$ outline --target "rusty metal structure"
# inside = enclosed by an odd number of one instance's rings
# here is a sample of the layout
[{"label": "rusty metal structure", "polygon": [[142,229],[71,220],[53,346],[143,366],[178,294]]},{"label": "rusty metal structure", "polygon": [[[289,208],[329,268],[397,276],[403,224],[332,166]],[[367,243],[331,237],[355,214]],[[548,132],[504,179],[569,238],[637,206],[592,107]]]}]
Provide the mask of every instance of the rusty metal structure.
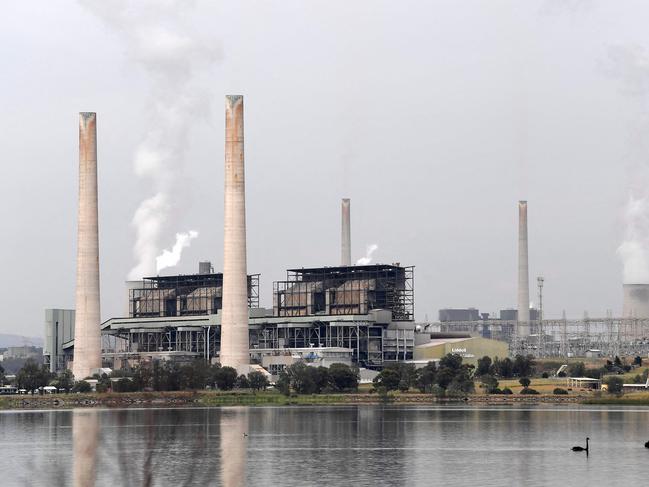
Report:
[{"label": "rusty metal structure", "polygon": [[[351,360],[361,366],[380,368],[387,363],[412,359],[415,344],[414,301],[414,267],[380,265],[352,266],[287,270],[287,281],[274,282],[274,309],[259,308],[259,275],[248,276],[248,345],[253,357],[256,350],[275,350],[280,353],[296,349],[344,348],[351,351]],[[148,278],[139,286],[129,282],[129,317],[110,319],[102,325],[104,357],[117,369],[143,360],[167,360],[188,361],[198,357],[220,361],[222,345],[223,317],[218,300],[221,293],[222,275],[218,273]]]},{"label": "rusty metal structure", "polygon": [[377,264],[376,265],[328,267],[293,269],[287,270],[287,280],[274,282],[273,301],[274,316],[283,317],[325,315],[361,315],[375,309],[391,311],[393,320],[410,321],[414,319],[414,306],[413,267]]},{"label": "rusty metal structure", "polygon": [[[223,273],[211,273],[205,274],[146,277],[136,286],[133,282],[128,290],[129,294],[129,317],[133,318],[185,316],[195,316],[215,314],[222,309],[223,287]],[[254,274],[247,277],[248,307],[259,308],[259,274]]]}]

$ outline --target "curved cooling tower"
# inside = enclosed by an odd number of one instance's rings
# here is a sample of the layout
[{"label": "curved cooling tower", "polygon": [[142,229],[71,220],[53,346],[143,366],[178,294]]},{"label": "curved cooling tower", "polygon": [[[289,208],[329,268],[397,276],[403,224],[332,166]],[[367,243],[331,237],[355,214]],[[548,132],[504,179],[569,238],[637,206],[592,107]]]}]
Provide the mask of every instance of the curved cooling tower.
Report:
[{"label": "curved cooling tower", "polygon": [[623,317],[628,318],[649,318],[649,284],[623,284]]}]

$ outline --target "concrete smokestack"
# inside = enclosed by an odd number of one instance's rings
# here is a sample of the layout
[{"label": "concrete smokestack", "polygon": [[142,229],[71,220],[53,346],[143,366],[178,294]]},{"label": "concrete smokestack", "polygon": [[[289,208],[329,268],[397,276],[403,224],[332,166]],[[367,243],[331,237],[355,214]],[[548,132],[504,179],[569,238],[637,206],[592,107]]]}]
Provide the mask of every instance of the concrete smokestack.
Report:
[{"label": "concrete smokestack", "polygon": [[247,373],[249,368],[248,294],[246,252],[245,189],[244,164],[244,140],[243,95],[227,95],[226,100],[225,182],[224,248],[221,332],[221,348],[220,361],[222,365],[236,368],[239,373]]},{"label": "concrete smokestack", "polygon": [[341,266],[351,266],[351,251],[350,206],[350,199],[344,197],[341,208],[342,209],[341,244]]},{"label": "concrete smokestack", "polygon": [[530,332],[530,317],[529,306],[530,302],[529,295],[529,278],[528,255],[528,237],[527,214],[527,201],[519,201],[519,224],[518,257],[518,323],[517,332],[518,336],[523,337],[529,336]]},{"label": "concrete smokestack", "polygon": [[76,305],[73,373],[77,381],[91,375],[92,370],[101,367],[100,322],[99,252],[98,233],[97,149],[96,144],[96,112],[81,112],[79,123],[79,186],[77,254]]}]

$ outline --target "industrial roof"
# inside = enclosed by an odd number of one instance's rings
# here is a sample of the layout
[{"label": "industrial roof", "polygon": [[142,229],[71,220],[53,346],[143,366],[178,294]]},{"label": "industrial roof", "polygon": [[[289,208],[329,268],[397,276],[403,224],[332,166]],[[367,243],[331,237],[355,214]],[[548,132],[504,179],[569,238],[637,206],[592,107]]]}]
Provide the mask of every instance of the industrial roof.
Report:
[{"label": "industrial roof", "polygon": [[474,337],[464,337],[460,338],[447,338],[433,339],[429,342],[416,346],[418,347],[430,347],[447,344],[448,343],[457,343],[473,339]]},{"label": "industrial roof", "polygon": [[288,269],[289,272],[302,273],[318,273],[322,272],[331,273],[337,272],[344,273],[356,272],[379,271],[397,270],[414,266],[402,266],[399,264],[372,264],[370,265],[337,266],[332,266],[305,268],[300,268]]}]

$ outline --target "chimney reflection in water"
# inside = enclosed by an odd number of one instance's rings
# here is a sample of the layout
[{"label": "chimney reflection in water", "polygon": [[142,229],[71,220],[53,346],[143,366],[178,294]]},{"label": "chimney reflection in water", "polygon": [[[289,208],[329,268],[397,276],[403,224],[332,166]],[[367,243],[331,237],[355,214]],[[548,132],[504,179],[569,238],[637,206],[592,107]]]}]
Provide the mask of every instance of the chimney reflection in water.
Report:
[{"label": "chimney reflection in water", "polygon": [[95,485],[96,474],[97,452],[99,440],[100,428],[98,411],[90,409],[75,409],[72,413],[73,457],[73,483],[74,487],[91,487]]},{"label": "chimney reflection in water", "polygon": [[232,411],[225,411],[221,412],[220,427],[221,469],[221,485],[224,487],[242,487],[246,485],[246,466],[247,444],[250,440],[248,434],[249,417],[247,409],[237,409]]}]

